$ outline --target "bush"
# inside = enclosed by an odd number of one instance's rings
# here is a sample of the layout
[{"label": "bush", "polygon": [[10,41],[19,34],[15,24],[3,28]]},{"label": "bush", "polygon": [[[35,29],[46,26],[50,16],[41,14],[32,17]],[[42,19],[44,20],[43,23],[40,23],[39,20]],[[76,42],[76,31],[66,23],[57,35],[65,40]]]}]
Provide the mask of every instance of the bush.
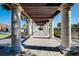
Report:
[{"label": "bush", "polygon": [[28,34],[25,32],[21,32],[21,36],[24,37]]},{"label": "bush", "polygon": [[54,31],[54,36],[60,38],[61,36],[61,29],[59,28],[55,28]]}]

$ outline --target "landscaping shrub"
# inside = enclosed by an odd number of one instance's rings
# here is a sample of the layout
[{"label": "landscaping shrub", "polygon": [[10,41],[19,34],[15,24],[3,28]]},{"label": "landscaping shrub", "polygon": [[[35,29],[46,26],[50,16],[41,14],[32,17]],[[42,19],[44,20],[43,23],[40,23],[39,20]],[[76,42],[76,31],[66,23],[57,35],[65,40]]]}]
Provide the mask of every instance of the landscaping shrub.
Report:
[{"label": "landscaping shrub", "polygon": [[21,32],[21,36],[24,37],[28,34],[25,32]]},{"label": "landscaping shrub", "polygon": [[54,36],[60,38],[61,36],[61,29],[59,28],[55,28],[54,31]]}]

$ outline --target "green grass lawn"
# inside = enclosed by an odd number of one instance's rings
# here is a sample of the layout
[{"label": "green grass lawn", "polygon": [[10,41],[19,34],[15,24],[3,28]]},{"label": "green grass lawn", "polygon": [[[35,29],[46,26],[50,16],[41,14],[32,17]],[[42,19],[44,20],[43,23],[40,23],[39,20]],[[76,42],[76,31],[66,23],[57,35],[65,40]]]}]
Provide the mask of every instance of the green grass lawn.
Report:
[{"label": "green grass lawn", "polygon": [[8,37],[12,34],[0,34],[0,39],[3,39]]}]

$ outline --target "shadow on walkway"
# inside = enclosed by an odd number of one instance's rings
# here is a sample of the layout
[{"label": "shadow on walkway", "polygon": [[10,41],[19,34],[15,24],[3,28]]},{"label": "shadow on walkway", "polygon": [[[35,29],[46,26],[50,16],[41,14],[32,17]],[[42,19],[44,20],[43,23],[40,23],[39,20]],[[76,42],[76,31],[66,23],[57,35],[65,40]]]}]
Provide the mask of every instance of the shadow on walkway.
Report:
[{"label": "shadow on walkway", "polygon": [[11,47],[3,46],[1,46],[0,49],[0,56],[11,56],[12,51],[11,53]]},{"label": "shadow on walkway", "polygon": [[27,36],[26,38],[25,36],[21,42],[22,44],[27,40],[29,40],[27,39],[31,36]]},{"label": "shadow on walkway", "polygon": [[[46,51],[50,51],[61,52],[59,53],[63,54],[63,50],[62,52],[63,48],[62,45],[55,47],[42,46],[35,46],[27,45],[23,44],[23,42],[27,40],[28,37],[24,39],[23,38],[22,42],[23,47],[28,49],[41,50]],[[1,46],[0,49],[0,56],[11,56],[12,55],[12,51],[10,50],[13,48],[6,46]]]},{"label": "shadow on walkway", "polygon": [[[11,52],[12,47],[8,45],[10,45],[11,44],[7,44],[4,46],[0,46],[0,56],[12,56],[12,50]],[[30,36],[23,38],[24,39],[20,42],[23,44],[23,42],[27,40],[29,37]],[[11,36],[10,35],[10,37],[11,37]]]},{"label": "shadow on walkway", "polygon": [[72,46],[70,52],[69,50],[67,54],[64,55],[69,56],[79,56],[79,46]]},{"label": "shadow on walkway", "polygon": [[62,52],[63,48],[61,45],[56,47],[52,47],[40,46],[35,46],[27,45],[23,44],[24,48],[37,50],[50,51],[61,52],[59,53],[63,54],[63,50]]}]

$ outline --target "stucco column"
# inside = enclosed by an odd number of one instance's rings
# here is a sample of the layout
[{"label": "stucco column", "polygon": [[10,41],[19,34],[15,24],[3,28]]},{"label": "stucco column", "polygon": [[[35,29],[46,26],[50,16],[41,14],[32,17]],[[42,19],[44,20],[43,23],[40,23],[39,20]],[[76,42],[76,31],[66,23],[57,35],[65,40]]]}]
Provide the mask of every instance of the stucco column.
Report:
[{"label": "stucco column", "polygon": [[19,6],[17,6],[13,8],[12,13],[12,23],[11,21],[12,27],[12,50],[14,55],[18,53],[20,53],[21,49],[21,33],[20,29],[21,31],[20,26],[21,13],[22,10],[21,9]]},{"label": "stucco column", "polygon": [[65,48],[65,50],[70,50],[71,46],[71,17],[70,12],[71,14],[70,10],[71,4],[65,4],[61,6],[61,14],[62,18],[61,23],[61,43]]},{"label": "stucco column", "polygon": [[49,22],[47,22],[47,23],[43,25],[43,32],[47,34],[47,35],[51,35],[49,33]]},{"label": "stucco column", "polygon": [[79,41],[79,24],[78,22],[77,26],[78,38]]},{"label": "stucco column", "polygon": [[50,33],[50,37],[53,38],[54,38],[54,26],[53,28],[54,24],[53,19],[49,19],[49,23],[50,21],[49,25],[50,31],[49,29]]},{"label": "stucco column", "polygon": [[30,19],[29,24],[29,35],[32,35],[32,21]]},{"label": "stucco column", "polygon": [[33,20],[32,23],[32,36],[33,34],[33,29],[34,31],[33,26]]},{"label": "stucco column", "polygon": [[52,38],[54,38],[54,19],[52,19]]},{"label": "stucco column", "polygon": [[37,26],[35,22],[33,21],[32,25],[33,27],[33,34],[35,34],[37,29]]},{"label": "stucco column", "polygon": [[35,34],[36,33],[38,28],[37,29],[37,25],[34,21],[33,23],[33,34]]}]

